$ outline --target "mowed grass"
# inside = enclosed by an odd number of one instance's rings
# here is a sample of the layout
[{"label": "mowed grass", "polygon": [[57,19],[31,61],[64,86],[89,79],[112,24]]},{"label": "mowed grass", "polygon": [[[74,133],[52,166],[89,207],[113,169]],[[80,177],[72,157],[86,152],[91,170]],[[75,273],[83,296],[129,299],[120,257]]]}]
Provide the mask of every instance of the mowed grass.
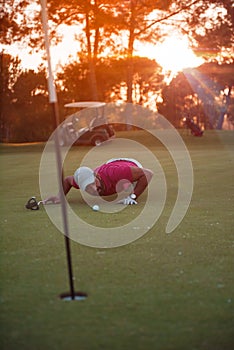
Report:
[{"label": "mowed grass", "polygon": [[[67,302],[59,299],[59,294],[69,290],[64,236],[54,227],[43,208],[38,211],[25,210],[24,204],[33,194],[40,198],[38,172],[43,144],[1,146],[1,235],[1,297],[0,301],[1,333],[0,337],[1,349],[45,350],[94,350],[98,349],[181,350],[231,350],[234,345],[234,154],[234,133],[226,131],[218,132],[214,131],[206,132],[202,138],[195,138],[182,131],[182,136],[190,152],[194,171],[194,192],[189,210],[180,225],[170,234],[165,234],[165,228],[176,198],[177,184],[175,167],[166,149],[142,131],[119,134],[120,137],[131,138],[145,145],[160,159],[167,181],[167,201],[160,218],[149,232],[135,242],[121,247],[109,249],[93,248],[71,241],[72,260],[76,291],[88,292],[87,300]],[[81,200],[79,192],[73,190],[68,197],[77,212],[94,224],[107,227],[112,214],[95,213]],[[79,162],[90,149],[86,147],[75,147],[70,151],[66,161],[66,175],[74,168],[74,162]],[[129,207],[113,216],[113,224],[119,225],[143,208],[145,193],[137,207]],[[135,157],[144,163],[137,153]]]}]

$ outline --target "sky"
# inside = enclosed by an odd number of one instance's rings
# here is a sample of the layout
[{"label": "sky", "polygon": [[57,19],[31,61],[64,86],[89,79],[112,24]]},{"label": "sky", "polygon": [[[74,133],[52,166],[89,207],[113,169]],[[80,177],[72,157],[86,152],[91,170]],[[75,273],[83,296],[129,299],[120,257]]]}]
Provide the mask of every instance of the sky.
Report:
[{"label": "sky", "polygon": [[[171,71],[173,74],[185,68],[191,67],[195,67],[203,63],[203,59],[195,55],[189,47],[189,43],[186,37],[178,34],[173,33],[167,37],[164,42],[155,45],[136,43],[135,50],[136,55],[147,57],[151,59],[155,59],[163,68],[164,72]],[[79,41],[74,40],[75,28],[63,28],[64,38],[62,42],[55,47],[51,47],[51,54],[52,66],[54,71],[58,70],[60,65],[64,65],[75,58],[80,49]],[[25,69],[36,69],[42,62],[42,53],[33,52],[30,54],[27,46],[18,44],[14,44],[9,47],[4,48],[5,52],[9,52],[13,56],[18,55],[22,62],[22,67]]]},{"label": "sky", "polygon": [[[156,60],[162,67],[165,73],[169,71],[173,75],[184,68],[200,66],[203,62],[202,57],[197,57],[189,47],[189,42],[185,35],[183,35],[173,27],[171,28],[167,25],[166,27],[168,35],[163,42],[155,45],[149,44],[142,44],[136,41],[135,44],[135,50],[134,54]],[[75,40],[75,36],[77,33],[77,26],[67,26],[63,24],[57,28],[58,34],[62,34],[65,38],[55,47],[50,47],[52,68],[54,72],[58,71],[60,67],[67,64],[75,58],[80,49],[79,41]],[[9,53],[13,56],[18,55],[21,60],[21,64],[24,69],[36,69],[43,62],[42,57],[45,52],[36,52],[36,51],[29,53],[29,48],[27,44],[22,42],[7,46],[1,46],[0,49],[4,47],[4,51]],[[28,7],[29,14],[35,10],[35,4]],[[123,43],[126,47],[126,39],[122,38]],[[41,10],[38,4],[39,8],[36,10]]]}]

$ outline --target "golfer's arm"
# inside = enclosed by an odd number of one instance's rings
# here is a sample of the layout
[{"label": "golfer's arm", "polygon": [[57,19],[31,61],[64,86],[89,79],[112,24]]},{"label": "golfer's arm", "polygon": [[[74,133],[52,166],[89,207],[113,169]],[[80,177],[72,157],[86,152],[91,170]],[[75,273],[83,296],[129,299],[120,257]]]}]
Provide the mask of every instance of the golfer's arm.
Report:
[{"label": "golfer's arm", "polygon": [[64,195],[66,196],[67,194],[70,190],[72,186],[72,184],[73,176],[70,176],[66,177],[63,181],[63,187]]},{"label": "golfer's arm", "polygon": [[[72,181],[73,177],[71,176],[69,176],[65,178],[63,182],[63,188],[64,194],[66,197],[66,195],[70,190],[72,186]],[[60,193],[59,193],[55,196],[51,196],[42,201],[44,203],[42,204],[47,204],[51,202],[55,204],[59,204],[61,201],[60,197]]]},{"label": "golfer's arm", "polygon": [[153,174],[153,172],[152,171],[148,169],[144,169],[135,167],[131,167],[133,182],[137,182],[136,183],[134,190],[134,194],[138,197],[142,194],[148,185],[152,178]]}]

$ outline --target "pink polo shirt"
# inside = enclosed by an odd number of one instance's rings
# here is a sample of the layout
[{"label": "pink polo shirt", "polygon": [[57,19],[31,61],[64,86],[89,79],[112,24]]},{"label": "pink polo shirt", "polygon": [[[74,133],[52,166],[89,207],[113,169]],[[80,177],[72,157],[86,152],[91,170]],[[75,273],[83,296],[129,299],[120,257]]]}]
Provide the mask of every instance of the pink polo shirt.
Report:
[{"label": "pink polo shirt", "polygon": [[[137,166],[134,162],[123,160],[117,160],[110,163],[101,165],[95,169],[94,168],[94,172],[100,176],[105,185],[105,191],[103,195],[106,196],[111,195],[117,193],[116,189],[117,183],[120,187],[118,188],[118,192],[125,189],[129,186],[129,184],[133,182],[132,173],[130,167]],[[73,187],[79,189],[79,188],[74,179],[73,177]]]}]

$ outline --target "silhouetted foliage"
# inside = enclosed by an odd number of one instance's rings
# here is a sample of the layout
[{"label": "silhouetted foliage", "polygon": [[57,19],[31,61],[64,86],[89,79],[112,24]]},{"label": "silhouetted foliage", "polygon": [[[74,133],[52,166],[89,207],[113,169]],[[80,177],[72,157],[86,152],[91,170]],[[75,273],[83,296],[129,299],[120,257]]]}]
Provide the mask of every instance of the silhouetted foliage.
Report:
[{"label": "silhouetted foliage", "polygon": [[224,48],[231,48],[234,43],[234,33],[233,29],[234,25],[234,9],[233,4],[231,0],[205,0],[201,1],[198,1],[191,12],[187,15],[188,30],[184,32],[197,41],[197,45],[201,51],[203,48],[205,54],[206,50],[209,55],[209,50],[212,54],[212,50],[216,50],[216,53],[221,51],[223,47]]},{"label": "silhouetted foliage", "polygon": [[[98,60],[96,67],[96,75],[99,88],[98,93],[101,101],[110,102],[119,100],[126,101],[127,87],[126,73],[128,66],[128,59],[105,58]],[[133,97],[133,102],[146,106],[150,103],[150,96],[158,94],[164,84],[160,66],[153,60],[147,58],[135,57],[132,62],[133,76],[133,88],[134,92]],[[59,95],[60,105],[62,100],[64,104],[73,101],[91,100],[91,94],[88,76],[88,63],[82,60],[82,62],[74,62],[64,67],[64,71],[58,74],[58,79],[59,83],[62,87],[61,93]]]},{"label": "silhouetted foliage", "polygon": [[217,128],[221,130],[224,116],[226,113],[230,122],[234,122],[233,108],[234,102],[233,98],[231,98],[231,90],[234,85],[233,72],[234,68],[234,64],[228,64],[220,65],[216,63],[207,63],[196,69],[187,69],[177,75],[172,81],[169,86],[165,87],[162,91],[163,102],[158,104],[159,113],[163,114],[168,119],[178,128],[183,126],[183,119],[187,116],[194,119],[198,124],[206,129],[209,128]]},{"label": "silhouetted foliage", "polygon": [[[98,99],[106,102],[122,100],[153,107],[162,89],[163,102],[158,104],[159,112],[166,116],[176,127],[181,127],[183,117],[188,115],[205,128],[221,128],[225,114],[229,120],[233,120],[233,102],[231,91],[233,84],[233,58],[230,54],[226,59],[226,64],[203,65],[197,69],[186,70],[173,79],[169,86],[165,86],[160,68],[155,61],[144,58],[134,57],[135,41],[157,43],[162,34],[160,25],[173,26],[189,37],[198,51],[203,51],[208,59],[216,59],[216,55],[209,56],[209,50],[213,50],[217,53],[233,46],[233,36],[234,10],[230,0],[193,0],[189,1],[173,0],[164,1],[146,0],[128,0],[120,2],[116,0],[95,1],[79,0],[47,0],[51,34],[51,44],[59,40],[58,29],[62,25],[77,26],[77,37],[73,40],[78,40],[81,48],[77,61],[64,66],[56,78],[60,109],[63,117],[63,106],[66,102]],[[18,58],[13,58],[3,52],[1,56],[0,115],[1,141],[12,140],[30,141],[34,139],[43,140],[48,137],[52,129],[51,114],[49,108],[45,72],[22,71]],[[27,42],[29,46],[40,50],[43,44],[43,39],[40,12],[40,4],[32,0],[5,0],[0,10],[1,43],[10,45],[16,41]],[[126,41],[116,40],[123,37],[124,33]],[[209,11],[215,9],[212,16]],[[180,14],[180,22],[176,20]]]},{"label": "silhouetted foliage", "polygon": [[53,124],[51,118],[51,113],[48,101],[47,84],[46,76],[44,71],[40,71],[37,73],[32,70],[26,71],[22,71],[19,67],[20,61],[8,55],[1,55],[1,112],[0,116],[1,136],[0,142],[16,142],[39,141],[44,141],[48,139],[53,129]]}]

